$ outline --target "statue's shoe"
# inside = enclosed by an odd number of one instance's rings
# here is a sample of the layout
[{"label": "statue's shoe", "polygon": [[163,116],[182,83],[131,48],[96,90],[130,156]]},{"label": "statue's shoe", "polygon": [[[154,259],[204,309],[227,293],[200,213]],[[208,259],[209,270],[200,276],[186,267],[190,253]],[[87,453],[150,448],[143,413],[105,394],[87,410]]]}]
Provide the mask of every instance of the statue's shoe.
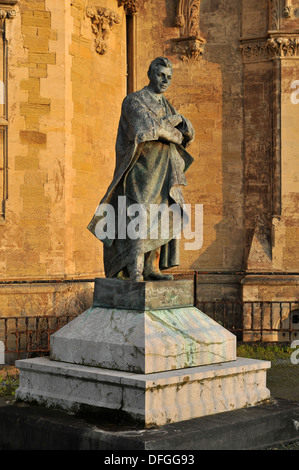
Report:
[{"label": "statue's shoe", "polygon": [[163,274],[159,271],[148,271],[144,270],[144,280],[172,280],[174,279],[173,275],[167,274]]}]

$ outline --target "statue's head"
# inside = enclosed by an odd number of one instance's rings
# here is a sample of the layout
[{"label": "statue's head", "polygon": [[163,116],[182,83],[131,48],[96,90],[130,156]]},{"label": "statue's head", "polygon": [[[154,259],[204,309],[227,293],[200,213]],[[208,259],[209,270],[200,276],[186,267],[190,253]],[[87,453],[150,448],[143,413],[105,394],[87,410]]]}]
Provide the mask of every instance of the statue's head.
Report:
[{"label": "statue's head", "polygon": [[148,72],[148,77],[150,81],[149,87],[156,93],[164,93],[171,83],[173,72],[173,67],[171,62],[169,59],[162,57],[158,57],[152,61],[149,67]]}]

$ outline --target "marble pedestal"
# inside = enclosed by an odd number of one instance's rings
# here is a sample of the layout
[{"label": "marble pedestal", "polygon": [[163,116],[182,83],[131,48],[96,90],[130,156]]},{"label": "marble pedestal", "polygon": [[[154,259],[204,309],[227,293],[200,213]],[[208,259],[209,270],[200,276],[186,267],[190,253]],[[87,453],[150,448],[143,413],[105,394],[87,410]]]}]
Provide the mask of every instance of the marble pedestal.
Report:
[{"label": "marble pedestal", "polygon": [[16,399],[74,411],[87,407],[98,410],[107,410],[124,413],[146,426],[159,425],[255,405],[269,399],[270,393],[266,386],[266,371],[271,366],[269,362],[236,358],[236,340],[234,335],[193,306],[193,281],[167,281],[134,283],[127,281],[104,279],[96,279],[93,307],[51,336],[51,357],[17,361],[16,365],[20,371],[20,385],[16,393]]},{"label": "marble pedestal", "polygon": [[71,412],[102,410],[125,414],[146,427],[176,422],[255,405],[269,398],[269,392],[266,386],[266,371],[271,365],[266,361],[259,361],[241,358],[231,362],[150,374],[138,374],[53,361],[48,358],[37,358],[30,360],[17,361],[16,365],[20,370],[20,387],[17,392],[17,398],[27,402],[60,408]]}]

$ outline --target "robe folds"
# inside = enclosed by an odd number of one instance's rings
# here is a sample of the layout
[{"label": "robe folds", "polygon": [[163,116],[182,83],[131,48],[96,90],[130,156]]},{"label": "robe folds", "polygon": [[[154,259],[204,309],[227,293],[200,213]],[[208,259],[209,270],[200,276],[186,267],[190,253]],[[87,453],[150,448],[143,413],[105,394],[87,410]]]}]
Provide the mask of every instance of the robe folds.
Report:
[{"label": "robe folds", "polygon": [[[113,179],[87,228],[104,243],[104,259],[105,275],[109,278],[114,277],[121,272],[125,274],[125,268],[139,252],[147,253],[161,246],[160,261],[160,270],[179,265],[179,241],[176,237],[181,231],[187,219],[181,215],[179,219],[169,211],[170,221],[167,235],[161,228],[161,218],[156,219],[158,237],[149,237],[153,220],[149,215],[152,205],[176,205],[183,209],[184,199],[181,187],[187,184],[185,173],[194,160],[185,148],[194,138],[194,130],[190,121],[182,116],[182,122],[176,127],[182,132],[184,139],[181,145],[159,139],[159,130],[168,117],[179,114],[162,94],[160,103],[155,99],[147,87],[128,95],[123,102],[116,143],[116,163]],[[133,240],[128,236],[124,238],[119,236],[119,219],[122,212],[122,222],[127,228],[135,216],[127,209],[134,204],[141,204],[148,216],[144,228],[147,235]],[[103,204],[110,204],[114,209],[116,219],[115,224],[116,231],[114,238],[99,238],[97,226],[103,220]],[[125,201],[125,206],[120,209],[119,200]],[[174,216],[176,223],[171,223]]]}]

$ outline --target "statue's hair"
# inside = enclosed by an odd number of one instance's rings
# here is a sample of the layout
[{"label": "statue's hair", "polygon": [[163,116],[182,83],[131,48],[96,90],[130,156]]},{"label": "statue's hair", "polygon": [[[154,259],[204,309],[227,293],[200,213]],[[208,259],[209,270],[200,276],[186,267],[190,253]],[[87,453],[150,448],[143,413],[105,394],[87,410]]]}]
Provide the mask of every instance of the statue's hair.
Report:
[{"label": "statue's hair", "polygon": [[159,66],[163,66],[171,69],[172,72],[173,67],[171,62],[168,58],[162,57],[156,57],[151,63],[149,67],[147,75],[150,78],[151,73],[155,68]]}]

